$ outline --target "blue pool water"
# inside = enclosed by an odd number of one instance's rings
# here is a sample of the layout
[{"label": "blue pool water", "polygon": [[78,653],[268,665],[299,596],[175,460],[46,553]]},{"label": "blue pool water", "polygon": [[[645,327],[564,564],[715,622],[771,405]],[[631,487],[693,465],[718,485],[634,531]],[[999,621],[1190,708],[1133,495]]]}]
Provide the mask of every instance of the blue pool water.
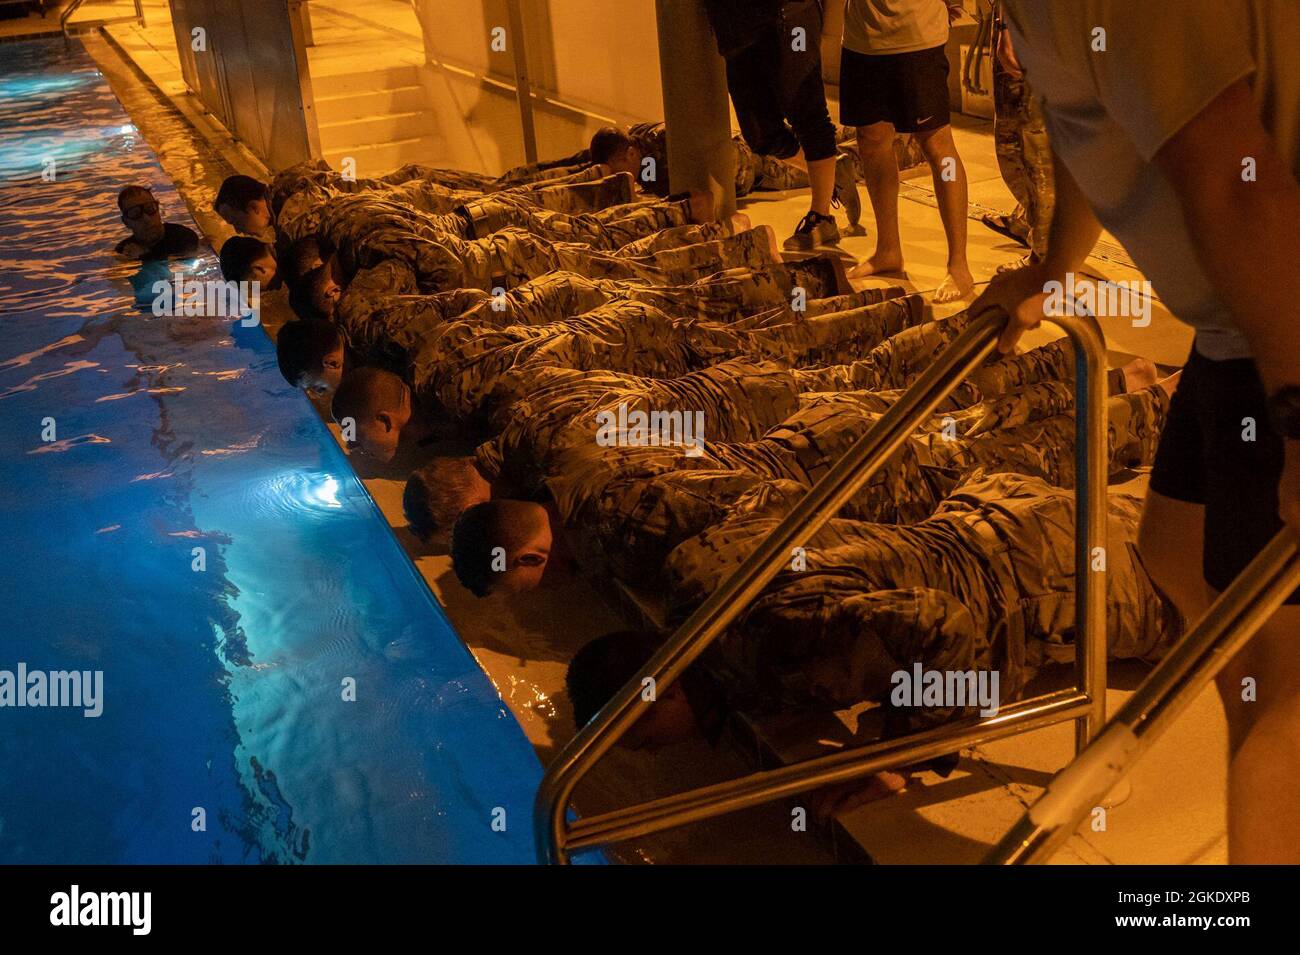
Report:
[{"label": "blue pool water", "polygon": [[[423,584],[306,397],[283,384],[264,330],[221,319],[154,317],[132,301],[169,267],[126,264],[111,253],[123,231],[114,206],[117,189],[131,182],[151,184],[168,220],[192,224],[180,199],[92,62],[58,42],[0,46],[0,652],[0,670],[82,670],[103,672],[103,715],[87,719],[80,708],[0,708],[0,863],[365,862],[532,862],[531,804],[541,769],[525,737]],[[207,249],[199,259],[169,266],[199,279],[218,277]],[[203,548],[207,569],[195,570],[195,548]],[[355,681],[355,703],[343,699],[347,680]],[[41,180],[53,158],[54,182]]]}]

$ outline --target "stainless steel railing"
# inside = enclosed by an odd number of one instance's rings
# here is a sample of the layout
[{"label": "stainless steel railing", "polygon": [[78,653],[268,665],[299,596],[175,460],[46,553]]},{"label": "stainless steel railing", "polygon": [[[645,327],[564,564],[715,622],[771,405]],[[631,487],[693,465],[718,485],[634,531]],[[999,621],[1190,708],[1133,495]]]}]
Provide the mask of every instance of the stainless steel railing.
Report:
[{"label": "stainless steel railing", "polygon": [[[60,28],[66,40],[69,38],[68,25],[71,16],[84,5],[85,0],[73,0],[63,11],[60,17]],[[132,19],[136,20],[142,28],[145,23],[141,0],[134,0],[135,15],[131,17],[119,18],[112,18],[107,20],[99,21],[100,24],[121,22]]]},{"label": "stainless steel railing", "polygon": [[539,861],[565,863],[571,852],[597,848],[934,757],[967,746],[1071,719],[1076,720],[1076,747],[1081,753],[1105,721],[1106,643],[1104,573],[1092,571],[1095,548],[1106,546],[1107,437],[1104,342],[1093,318],[1064,316],[1047,319],[1063,328],[1074,343],[1076,358],[1076,687],[1008,705],[992,720],[968,719],[917,734],[847,750],[579,820],[570,825],[566,812],[577,784],[643,713],[642,680],[651,678],[659,695],[714,641],[789,560],[791,549],[817,532],[885,463],[922,421],[989,355],[1008,319],[1004,313],[988,313],[975,319],[920,378],[807,494],[743,564],[689,618],[642,669],[559,754],[543,778],[534,808]]},{"label": "stainless steel railing", "polygon": [[1195,628],[1164,658],[1096,739],[1050,782],[1047,789],[1021,820],[995,848],[989,858],[991,863],[1014,864],[1044,863],[1076,830],[1092,808],[1096,807],[1205,686],[1250,639],[1300,583],[1300,554],[1294,533],[1284,528],[1208,609]]}]

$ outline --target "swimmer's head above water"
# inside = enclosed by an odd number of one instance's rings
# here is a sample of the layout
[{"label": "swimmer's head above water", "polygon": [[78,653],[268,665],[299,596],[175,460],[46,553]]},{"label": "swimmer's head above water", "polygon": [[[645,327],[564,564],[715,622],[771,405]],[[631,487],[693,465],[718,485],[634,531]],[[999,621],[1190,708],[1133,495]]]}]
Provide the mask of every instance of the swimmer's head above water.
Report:
[{"label": "swimmer's head above water", "polygon": [[162,240],[165,233],[165,229],[160,206],[150,190],[142,186],[135,185],[124,188],[119,194],[117,202],[123,223],[130,232],[133,239],[143,249],[149,249]]}]

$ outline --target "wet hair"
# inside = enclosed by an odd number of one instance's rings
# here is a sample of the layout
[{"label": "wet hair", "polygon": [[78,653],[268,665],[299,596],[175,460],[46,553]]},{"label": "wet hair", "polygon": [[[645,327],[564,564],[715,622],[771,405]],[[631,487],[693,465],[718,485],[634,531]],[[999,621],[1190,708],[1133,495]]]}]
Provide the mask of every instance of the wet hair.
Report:
[{"label": "wet hair", "polygon": [[491,568],[494,548],[501,547],[507,552],[526,543],[527,530],[525,522],[517,520],[523,509],[531,507],[524,501],[503,499],[477,503],[464,510],[457,519],[452,531],[451,552],[454,571],[460,583],[478,597],[485,597],[490,593],[495,573]]},{"label": "wet hair", "polygon": [[442,457],[434,460],[409,476],[403,495],[403,511],[412,532],[421,539],[451,529],[466,508],[474,482],[476,468],[475,459],[471,457]]},{"label": "wet hair", "polygon": [[632,140],[626,131],[612,126],[606,126],[597,131],[592,137],[589,148],[591,161],[596,164],[606,163],[615,154],[634,145]]},{"label": "wet hair", "polygon": [[258,200],[265,200],[270,207],[270,196],[268,186],[256,179],[246,175],[236,174],[228,177],[222,182],[213,204],[214,210],[223,205],[228,205],[240,210],[246,210],[249,205]]},{"label": "wet hair", "polygon": [[281,374],[290,385],[299,387],[302,376],[321,373],[326,356],[337,349],[343,342],[342,332],[332,323],[327,321],[291,321],[282,326],[277,335],[276,346],[277,361]]},{"label": "wet hair", "polygon": [[625,630],[605,634],[584,645],[575,655],[566,672],[566,690],[572,705],[575,724],[578,729],[584,727],[651,658],[664,643],[664,636],[649,630]]},{"label": "wet hair", "polygon": [[290,244],[284,257],[283,270],[287,281],[294,282],[317,268],[312,263],[317,262],[324,263],[329,257],[330,251],[328,244],[314,235],[302,236]]},{"label": "wet hair", "polygon": [[117,204],[120,211],[125,212],[125,204],[128,199],[134,196],[143,195],[153,198],[152,190],[147,187],[138,185],[129,185],[121,190],[117,197]]},{"label": "wet hair", "polygon": [[250,236],[237,235],[227,239],[221,248],[219,255],[220,266],[223,278],[228,281],[239,281],[245,279],[254,262],[268,255],[273,255],[273,250],[267,243]]},{"label": "wet hair", "polygon": [[340,422],[349,417],[357,421],[373,417],[382,412],[395,410],[401,406],[404,398],[405,386],[401,378],[391,372],[375,367],[362,367],[349,372],[342,380],[332,399],[331,412],[334,421]]}]

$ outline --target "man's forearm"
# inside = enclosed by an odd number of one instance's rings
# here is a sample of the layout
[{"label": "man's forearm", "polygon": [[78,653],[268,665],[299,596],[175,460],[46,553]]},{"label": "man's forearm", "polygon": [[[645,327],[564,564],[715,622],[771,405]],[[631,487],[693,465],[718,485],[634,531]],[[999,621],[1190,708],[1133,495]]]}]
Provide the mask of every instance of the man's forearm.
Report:
[{"label": "man's forearm", "polygon": [[1053,151],[1053,171],[1056,195],[1046,256],[1041,268],[1046,278],[1063,281],[1066,273],[1080,270],[1101,233],[1101,228],[1085,196],[1060,158]]}]

